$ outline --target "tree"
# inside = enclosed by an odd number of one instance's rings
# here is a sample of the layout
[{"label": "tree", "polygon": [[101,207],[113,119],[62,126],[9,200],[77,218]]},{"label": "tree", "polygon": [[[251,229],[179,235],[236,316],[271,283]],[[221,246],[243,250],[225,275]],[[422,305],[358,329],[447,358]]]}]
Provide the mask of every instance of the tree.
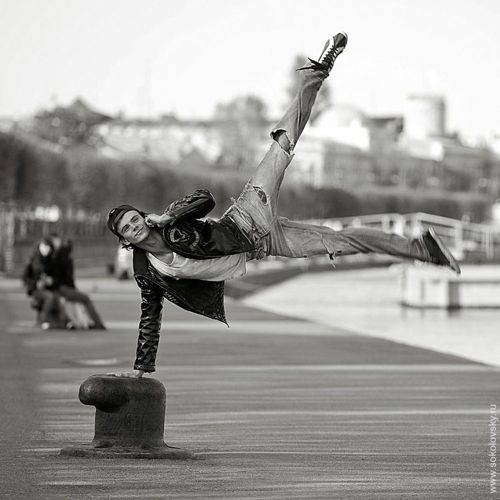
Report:
[{"label": "tree", "polygon": [[[309,122],[312,124],[318,119],[321,114],[331,106],[331,92],[327,82],[325,82],[318,93],[315,103],[312,110]],[[309,61],[304,55],[296,55],[290,72],[290,82],[287,89],[287,94],[290,102],[295,97],[298,86],[298,81],[297,68],[304,67]]]},{"label": "tree", "polygon": [[26,205],[43,204],[56,204],[63,206],[71,200],[68,190],[70,183],[68,176],[68,166],[66,160],[61,155],[41,147],[32,141],[10,134],[0,133],[0,174],[4,180],[0,187],[0,202],[14,202]]},{"label": "tree", "polygon": [[265,104],[259,97],[251,95],[239,96],[228,102],[218,104],[215,113],[215,120],[219,126],[222,137],[221,144],[221,155],[220,162],[225,166],[242,169],[250,166],[254,166],[256,154],[262,142],[267,123],[267,108]]}]

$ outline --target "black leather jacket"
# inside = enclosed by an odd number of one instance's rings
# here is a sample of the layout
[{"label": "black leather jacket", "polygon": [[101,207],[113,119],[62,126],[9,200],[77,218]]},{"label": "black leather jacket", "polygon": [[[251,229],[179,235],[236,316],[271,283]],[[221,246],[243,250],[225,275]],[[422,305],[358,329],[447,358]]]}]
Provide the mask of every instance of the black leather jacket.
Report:
[{"label": "black leather jacket", "polygon": [[[224,281],[216,282],[184,279],[180,280],[162,276],[151,266],[144,251],[134,247],[134,276],[141,291],[141,315],[138,342],[134,369],[155,372],[155,362],[159,342],[163,302],[164,298],[186,310],[223,322],[227,324],[224,307]],[[250,251],[253,247],[231,220],[224,217],[218,221],[212,220],[199,220],[213,209],[215,202],[211,194],[205,190],[197,190],[192,194],[173,203],[164,211],[173,217],[173,221],[161,232],[166,246],[179,254],[189,258],[204,259]]]},{"label": "black leather jacket", "polygon": [[207,259],[245,252],[252,250],[254,246],[244,235],[230,218],[224,217],[218,220],[207,219],[201,220],[215,207],[215,200],[209,191],[200,189],[168,206],[164,212],[173,217],[174,221],[166,226],[161,233],[166,245],[175,252],[185,257],[197,259]]}]

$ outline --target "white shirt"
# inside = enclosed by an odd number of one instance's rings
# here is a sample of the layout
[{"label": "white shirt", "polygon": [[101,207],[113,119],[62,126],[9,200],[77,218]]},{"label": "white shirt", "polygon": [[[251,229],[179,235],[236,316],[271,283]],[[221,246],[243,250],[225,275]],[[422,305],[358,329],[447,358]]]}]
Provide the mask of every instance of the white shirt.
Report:
[{"label": "white shirt", "polygon": [[187,258],[173,252],[173,260],[169,265],[149,252],[146,252],[148,260],[161,275],[172,277],[178,279],[195,279],[209,281],[224,281],[237,278],[246,274],[246,254],[244,253],[229,255],[217,258],[200,260]]}]

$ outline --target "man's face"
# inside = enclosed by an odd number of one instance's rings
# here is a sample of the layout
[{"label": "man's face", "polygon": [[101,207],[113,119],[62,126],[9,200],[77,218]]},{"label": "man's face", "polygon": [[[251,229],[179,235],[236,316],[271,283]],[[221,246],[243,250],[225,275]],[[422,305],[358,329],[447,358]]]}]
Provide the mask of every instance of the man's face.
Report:
[{"label": "man's face", "polygon": [[132,210],[125,213],[119,221],[117,227],[118,233],[128,242],[132,244],[137,244],[146,239],[150,232],[150,228],[146,224],[144,219],[136,210]]}]

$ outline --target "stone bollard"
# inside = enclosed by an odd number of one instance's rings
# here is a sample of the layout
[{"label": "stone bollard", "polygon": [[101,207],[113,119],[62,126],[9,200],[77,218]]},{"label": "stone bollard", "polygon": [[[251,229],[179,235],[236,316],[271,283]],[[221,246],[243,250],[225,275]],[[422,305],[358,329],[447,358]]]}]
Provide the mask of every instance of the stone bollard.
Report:
[{"label": "stone bollard", "polygon": [[195,458],[190,452],[166,445],[163,440],[166,403],[166,390],[162,383],[153,378],[133,378],[110,375],[92,375],[80,385],[79,398],[81,403],[96,406],[95,427],[95,436],[91,443],[67,447],[61,450],[60,455],[69,456],[111,458],[147,458],[184,459]]}]

